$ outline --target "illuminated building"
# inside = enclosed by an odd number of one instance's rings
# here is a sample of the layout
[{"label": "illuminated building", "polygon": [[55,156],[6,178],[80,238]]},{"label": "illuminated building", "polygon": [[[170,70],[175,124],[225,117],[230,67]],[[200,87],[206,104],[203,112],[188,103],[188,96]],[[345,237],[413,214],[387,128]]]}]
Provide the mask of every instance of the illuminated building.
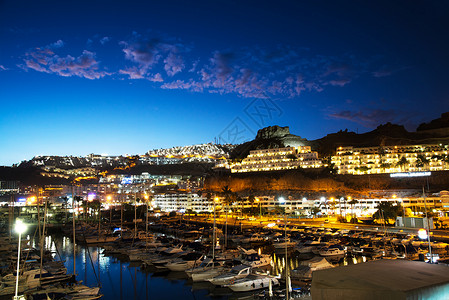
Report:
[{"label": "illuminated building", "polygon": [[231,173],[240,172],[248,172],[269,171],[302,168],[317,168],[322,166],[322,161],[318,157],[318,152],[312,152],[310,146],[300,146],[298,147],[291,147],[256,150],[252,150],[248,156],[239,163],[230,164]]},{"label": "illuminated building", "polygon": [[331,161],[340,174],[354,174],[354,175],[404,172],[429,171],[440,171],[449,169],[448,150],[448,145],[432,144],[427,144],[423,145],[407,145],[389,146],[367,147],[354,147],[350,146],[337,148],[335,156],[332,156]]}]

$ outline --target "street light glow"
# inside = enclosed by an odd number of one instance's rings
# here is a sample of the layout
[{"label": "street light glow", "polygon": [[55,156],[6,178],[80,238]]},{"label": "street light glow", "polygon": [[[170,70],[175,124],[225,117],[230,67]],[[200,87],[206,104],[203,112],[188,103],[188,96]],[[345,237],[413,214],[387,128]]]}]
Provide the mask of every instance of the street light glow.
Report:
[{"label": "street light glow", "polygon": [[19,219],[17,219],[15,225],[15,232],[20,234],[24,233],[27,227],[25,223],[23,223],[23,221]]},{"label": "street light glow", "polygon": [[284,204],[286,201],[284,197],[279,197],[278,200],[280,204]]}]

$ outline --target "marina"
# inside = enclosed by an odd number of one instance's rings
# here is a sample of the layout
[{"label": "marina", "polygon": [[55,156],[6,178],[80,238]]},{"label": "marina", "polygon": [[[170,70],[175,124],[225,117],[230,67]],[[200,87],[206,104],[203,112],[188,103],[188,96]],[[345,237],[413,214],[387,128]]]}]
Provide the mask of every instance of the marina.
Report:
[{"label": "marina", "polygon": [[[412,235],[312,227],[297,226],[275,230],[229,226],[227,238],[223,234],[223,228],[215,228],[199,223],[179,223],[171,219],[164,222],[152,222],[147,231],[136,226],[138,232],[133,232],[132,227],[123,231],[103,223],[100,230],[104,233],[99,234],[97,224],[77,224],[75,232],[75,244],[70,232],[74,230],[70,226],[52,228],[45,238],[44,246],[46,258],[45,269],[53,266],[52,273],[60,277],[49,277],[49,283],[22,281],[19,291],[31,299],[37,299],[42,292],[53,294],[52,299],[75,299],[73,286],[78,286],[76,293],[96,293],[84,299],[173,299],[177,297],[196,299],[263,299],[272,295],[270,299],[287,299],[286,290],[290,293],[289,299],[294,298],[311,299],[310,291],[314,272],[379,260],[429,260],[428,243]],[[5,299],[12,299],[11,275],[6,275],[13,265],[15,259],[4,250],[1,256],[10,260],[9,264],[3,263],[1,296]],[[39,244],[36,235],[27,234],[25,238],[26,247],[21,251],[32,253],[35,263],[39,261]],[[432,257],[438,257],[443,264],[448,251],[447,244],[440,241],[431,241]],[[39,265],[26,260],[36,275],[41,273]],[[25,271],[21,276],[27,278],[26,272],[32,271]],[[215,247],[211,247],[215,236]],[[98,243],[91,243],[96,238]],[[1,244],[6,249],[6,243]],[[105,237],[110,236],[109,242]]]}]

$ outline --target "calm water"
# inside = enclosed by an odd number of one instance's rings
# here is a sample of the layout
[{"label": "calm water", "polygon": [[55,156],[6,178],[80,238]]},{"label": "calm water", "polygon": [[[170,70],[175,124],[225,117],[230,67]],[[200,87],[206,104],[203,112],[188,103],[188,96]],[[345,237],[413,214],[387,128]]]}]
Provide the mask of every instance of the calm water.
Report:
[{"label": "calm water", "polygon": [[[85,285],[92,287],[100,285],[103,299],[190,299],[194,300],[209,299],[237,299],[248,297],[249,294],[234,293],[226,288],[216,288],[208,282],[198,283],[192,283],[183,272],[156,272],[155,268],[142,269],[139,263],[129,262],[123,258],[101,255],[102,248],[98,246],[87,247],[83,245],[75,244],[76,255],[75,259],[77,279],[82,281]],[[46,236],[46,248],[51,249],[56,260],[64,260],[69,274],[73,272],[73,244],[70,238],[60,235]],[[278,275],[285,267],[285,256],[273,253],[273,266],[269,268],[270,274]],[[310,258],[310,256],[297,256],[291,255],[288,260],[289,268],[292,269],[299,266],[301,260]],[[340,264],[351,264],[366,261],[364,257],[347,257],[340,261]],[[262,248],[258,251],[266,252],[272,249]]]}]

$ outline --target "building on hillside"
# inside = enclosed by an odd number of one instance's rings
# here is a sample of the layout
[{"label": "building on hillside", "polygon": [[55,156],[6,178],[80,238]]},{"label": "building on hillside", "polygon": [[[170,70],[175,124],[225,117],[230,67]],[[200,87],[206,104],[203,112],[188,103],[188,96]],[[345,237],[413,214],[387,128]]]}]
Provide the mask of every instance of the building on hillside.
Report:
[{"label": "building on hillside", "polygon": [[322,167],[322,162],[318,157],[318,152],[312,152],[310,146],[300,146],[298,147],[291,147],[256,150],[252,150],[248,156],[239,163],[230,164],[231,173],[243,172],[273,171],[278,170],[302,168],[317,168]]},{"label": "building on hillside", "polygon": [[367,147],[338,147],[336,151],[336,155],[331,157],[331,161],[340,174],[351,174],[355,175],[387,173],[423,171],[434,171],[449,170],[449,166],[448,145],[434,144],[427,144],[425,145],[407,145],[389,146]]},{"label": "building on hillside", "polygon": [[208,212],[213,211],[213,201],[206,198],[201,195],[194,193],[184,193],[174,192],[172,193],[162,193],[153,195],[153,206],[161,209],[161,211],[169,212],[174,211],[182,212],[183,211],[191,210],[195,212]]}]

